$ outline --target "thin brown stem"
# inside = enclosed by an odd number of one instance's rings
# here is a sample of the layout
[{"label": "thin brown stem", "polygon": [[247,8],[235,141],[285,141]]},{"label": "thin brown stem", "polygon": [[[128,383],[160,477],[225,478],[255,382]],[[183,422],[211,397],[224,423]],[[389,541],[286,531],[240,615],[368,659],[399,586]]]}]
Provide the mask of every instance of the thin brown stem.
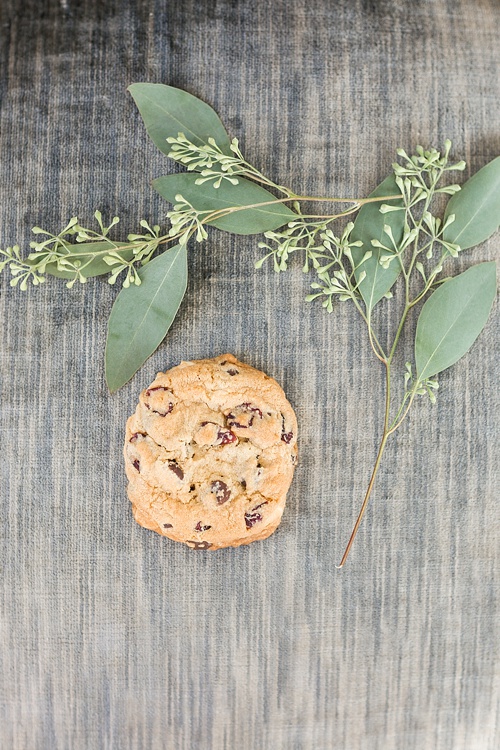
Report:
[{"label": "thin brown stem", "polygon": [[367,507],[386,445],[388,438],[391,433],[389,426],[390,401],[391,397],[390,392],[390,366],[388,362],[384,362],[386,369],[386,397],[384,421],[384,428],[376,459],[365,496],[360,510],[347,545],[341,561],[337,568],[339,569],[343,567],[347,559],[361,523]]},{"label": "thin brown stem", "polygon": [[352,531],[351,535],[340,564],[336,567],[339,569],[343,567],[347,559],[367,507],[374,484],[378,470],[383,454],[387,440],[389,435],[385,432],[384,433],[378,451],[376,460],[365,496],[364,500],[357,519]]}]

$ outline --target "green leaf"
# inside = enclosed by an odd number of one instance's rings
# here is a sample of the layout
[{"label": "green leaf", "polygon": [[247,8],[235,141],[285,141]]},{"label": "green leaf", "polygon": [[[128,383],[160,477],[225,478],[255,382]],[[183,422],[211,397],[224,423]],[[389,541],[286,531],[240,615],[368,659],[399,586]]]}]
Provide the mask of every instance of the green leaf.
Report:
[{"label": "green leaf", "polygon": [[482,242],[492,235],[498,228],[500,224],[500,157],[497,157],[480,170],[461,187],[463,188],[449,200],[445,211],[444,222],[450,215],[455,214],[455,220],[445,229],[443,237],[446,242],[458,244],[462,249],[467,249]]},{"label": "green leaf", "polygon": [[217,144],[226,154],[231,155],[229,137],[219,117],[211,107],[196,97],[183,90],[161,84],[143,83],[129,85],[128,90],[132,95],[146,126],[147,131],[157,147],[164,153],[168,155],[172,147],[165,141],[169,137],[177,137],[180,132],[184,133],[194,145],[206,145],[209,137],[213,137]]},{"label": "green leaf", "polygon": [[[364,205],[359,212],[350,237],[350,241],[363,241],[363,247],[352,248],[352,253],[355,264],[359,264],[367,250],[372,251],[372,256],[357,269],[355,275],[358,282],[361,272],[366,271],[366,277],[359,285],[359,289],[368,310],[372,309],[393,286],[401,271],[399,263],[395,258],[386,270],[379,263],[380,256],[388,252],[372,246],[371,240],[377,240],[383,244],[390,247],[389,238],[384,231],[384,224],[391,227],[394,239],[397,244],[401,242],[404,230],[405,210],[395,211],[383,214],[379,210],[384,201]],[[391,173],[368,197],[399,195],[400,191],[395,181],[395,177]],[[403,199],[390,201],[390,206],[403,206]]]},{"label": "green leaf", "polygon": [[417,324],[415,350],[417,377],[422,381],[448,368],[461,358],[471,347],[485,325],[496,294],[496,265],[493,261],[476,265],[459,275],[443,283],[431,296],[423,306]]},{"label": "green leaf", "polygon": [[[133,249],[128,242],[110,242],[105,241],[101,242],[74,244],[68,246],[70,251],[66,257],[70,260],[79,260],[83,266],[87,262],[89,257],[99,253],[98,257],[94,257],[88,265],[82,269],[82,275],[86,278],[102,275],[110,272],[110,266],[105,263],[103,258],[112,251],[123,246],[128,246],[127,250],[122,252],[121,255],[125,260],[131,260],[133,257]],[[70,279],[74,277],[73,271],[66,271],[58,269],[56,262],[47,264],[44,272],[59,278]],[[39,262],[39,258],[35,258],[26,260],[29,265],[35,265]],[[44,252],[40,252],[40,258]]]},{"label": "green leaf", "polygon": [[[161,177],[153,181],[153,187],[167,200],[172,203],[176,202],[175,195],[180,194],[199,211],[213,211],[236,206],[246,206],[276,200],[275,196],[263,188],[248,180],[239,177],[237,186],[223,181],[219,189],[208,183],[198,185],[194,184],[198,178],[197,174],[181,173]],[[210,224],[222,230],[241,235],[256,234],[277,229],[298,216],[282,203],[241,210],[210,222]]]},{"label": "green leaf", "polygon": [[110,391],[115,391],[127,382],[155,350],[164,338],[175,317],[185,292],[187,283],[187,258],[186,247],[177,245],[165,252],[142,268],[138,272],[142,282],[140,286],[133,285],[121,291],[113,306],[109,320],[105,359],[106,365],[106,380]]}]

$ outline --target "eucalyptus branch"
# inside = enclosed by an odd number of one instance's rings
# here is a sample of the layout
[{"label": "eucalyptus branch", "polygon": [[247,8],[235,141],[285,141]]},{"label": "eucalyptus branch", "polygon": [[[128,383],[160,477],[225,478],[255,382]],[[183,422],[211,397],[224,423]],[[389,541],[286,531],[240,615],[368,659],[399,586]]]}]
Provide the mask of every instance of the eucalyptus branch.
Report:
[{"label": "eucalyptus branch", "polygon": [[[382,199],[358,199],[330,197],[296,196],[259,202],[240,206],[236,205],[217,210],[197,211],[180,193],[176,198],[178,202],[167,215],[171,222],[171,228],[167,235],[159,235],[159,224],[152,228],[144,218],[139,224],[148,230],[146,234],[129,234],[127,242],[115,242],[109,236],[109,232],[119,221],[119,217],[115,217],[107,228],[102,223],[102,214],[97,210],[94,215],[100,227],[100,232],[81,226],[76,216],[56,235],[37,227],[33,228],[33,234],[44,235],[49,239],[30,243],[34,251],[25,258],[21,257],[19,244],[0,251],[0,256],[4,256],[4,261],[0,261],[0,272],[8,265],[14,277],[10,285],[15,286],[19,283],[21,290],[26,291],[29,279],[36,286],[44,282],[46,273],[55,272],[69,276],[66,286],[70,289],[77,280],[84,284],[93,273],[86,274],[87,269],[92,268],[100,258],[110,269],[109,283],[113,284],[122,272],[127,271],[122,283],[127,288],[131,282],[139,286],[141,282],[137,267],[146,265],[153,257],[158,247],[177,240],[184,245],[193,234],[199,242],[207,238],[205,226],[219,219],[237,212],[292,202],[296,204],[311,201],[352,203],[354,208],[332,215],[320,216],[325,226],[335,219],[356,212],[362,205]],[[76,244],[68,241],[68,237],[76,239]],[[318,218],[303,215],[302,219]],[[132,258],[125,257],[132,250]]]},{"label": "eucalyptus branch", "polygon": [[[444,192],[453,195],[459,191],[458,185],[437,187],[445,171],[464,168],[464,162],[449,166],[447,159],[451,145],[448,141],[443,156],[434,150],[426,152],[418,146],[416,155],[410,158],[404,151],[397,152],[406,160],[406,166],[394,165],[395,181],[401,192],[403,208],[384,204],[379,208],[382,214],[399,212],[399,226],[384,225],[383,232],[387,239],[382,241],[373,238],[372,243],[380,252],[379,262],[383,269],[389,269],[392,262],[397,261],[404,281],[405,303],[388,356],[383,358],[373,345],[371,323],[371,306],[367,306],[367,322],[370,343],[377,357],[382,360],[386,368],[386,407],[382,437],[370,483],[340,566],[345,563],[366,509],[387,440],[400,426],[410,411],[416,395],[428,395],[433,404],[436,400],[435,391],[438,387],[437,381],[427,377],[413,377],[411,362],[407,364],[405,382],[412,381],[412,387],[406,392],[394,418],[390,422],[391,385],[391,366],[410,310],[429,292],[441,273],[444,259],[450,255],[456,257],[461,249],[459,245],[444,239],[445,232],[455,222],[455,215],[450,213],[443,222],[429,212],[435,193]],[[424,254],[430,261],[435,243],[442,244],[441,256],[437,264],[427,276],[423,263],[417,259]],[[424,286],[414,299],[410,299],[410,285],[415,269],[424,281]],[[394,229],[399,229],[401,239],[395,240]],[[422,203],[419,216],[415,216],[415,207]]]}]

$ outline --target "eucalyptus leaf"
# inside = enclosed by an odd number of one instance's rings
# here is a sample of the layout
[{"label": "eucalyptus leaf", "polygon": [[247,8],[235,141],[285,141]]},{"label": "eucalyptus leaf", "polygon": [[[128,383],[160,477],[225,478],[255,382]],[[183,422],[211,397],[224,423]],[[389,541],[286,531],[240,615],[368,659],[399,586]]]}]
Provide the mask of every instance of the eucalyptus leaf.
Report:
[{"label": "eucalyptus leaf", "polygon": [[167,155],[172,150],[166,139],[170,137],[177,137],[181,131],[193,143],[198,146],[207,145],[209,136],[213,138],[225,154],[231,155],[229,137],[219,117],[209,105],[185,91],[164,84],[136,83],[128,87],[143,119],[148,133],[158,148]]},{"label": "eucalyptus leaf", "polygon": [[[396,244],[400,243],[403,238],[405,214],[404,210],[385,213],[380,212],[383,201],[364,205],[360,210],[354,223],[354,227],[351,234],[351,241],[359,241],[363,243],[362,247],[352,248],[353,259],[356,264],[360,263],[366,251],[372,251],[372,256],[359,267],[355,274],[358,282],[362,272],[366,272],[366,276],[359,285],[359,290],[369,311],[390,291],[402,270],[396,258],[387,268],[383,268],[379,262],[381,255],[386,254],[385,250],[372,246],[371,241],[376,240],[385,245],[389,244],[389,238],[384,231],[384,225],[390,226]],[[392,173],[371,193],[369,197],[387,196],[401,194]],[[402,198],[398,200],[390,200],[390,206],[404,206]]]},{"label": "eucalyptus leaf", "polygon": [[187,258],[186,247],[177,245],[165,252],[142,268],[138,272],[142,282],[140,286],[133,285],[121,291],[113,306],[109,320],[105,359],[106,381],[111,392],[115,391],[128,381],[155,350],[164,338],[174,319],[186,290],[187,280]]},{"label": "eucalyptus leaf", "polygon": [[415,349],[417,377],[422,381],[448,368],[460,359],[470,348],[486,324],[496,293],[496,264],[491,262],[475,265],[463,273],[443,283],[430,297],[423,306],[417,323]]},{"label": "eucalyptus leaf", "polygon": [[[153,181],[153,186],[161,196],[172,203],[176,203],[176,195],[180,194],[199,211],[216,211],[230,207],[251,205],[276,200],[275,196],[265,189],[246,179],[238,178],[238,185],[233,185],[224,181],[217,189],[210,183],[195,185],[199,175],[191,173],[181,173],[161,177]],[[297,215],[282,203],[255,208],[240,210],[221,218],[211,221],[210,224],[222,230],[242,235],[256,234],[277,229],[292,220],[296,219]]]},{"label": "eucalyptus leaf", "polygon": [[[115,249],[128,245],[127,249],[119,254],[127,261],[133,259],[133,248],[129,242],[120,242],[102,241],[102,242],[74,244],[68,245],[69,251],[67,256],[68,260],[79,260],[83,266],[91,257],[92,259],[89,264],[80,271],[85,278],[89,278],[110,273],[110,266],[104,262],[103,258]],[[48,264],[45,268],[45,273],[64,279],[71,279],[75,274],[71,271],[65,271],[57,268],[57,263],[53,262]],[[31,265],[36,265],[39,261],[36,257],[31,260],[27,259],[27,263]]]},{"label": "eucalyptus leaf", "polygon": [[491,236],[500,227],[500,156],[489,163],[470,178],[450,200],[447,205],[444,217],[444,222],[451,215],[455,214],[455,220],[445,228],[443,237],[446,242],[458,244],[462,249],[466,249],[482,242]]}]

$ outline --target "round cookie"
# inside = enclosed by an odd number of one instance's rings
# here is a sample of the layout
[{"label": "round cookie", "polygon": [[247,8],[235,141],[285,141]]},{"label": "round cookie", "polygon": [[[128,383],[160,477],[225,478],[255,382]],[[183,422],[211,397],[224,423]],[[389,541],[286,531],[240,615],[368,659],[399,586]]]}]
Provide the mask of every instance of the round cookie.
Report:
[{"label": "round cookie", "polygon": [[164,373],[159,373],[153,383],[142,392],[135,414],[127,422],[124,453],[129,495],[136,521],[143,526],[196,549],[214,549],[245,544],[268,537],[279,525],[297,461],[297,422],[293,410],[277,382],[262,372],[240,362],[232,355],[226,354],[213,359],[184,362]]}]

